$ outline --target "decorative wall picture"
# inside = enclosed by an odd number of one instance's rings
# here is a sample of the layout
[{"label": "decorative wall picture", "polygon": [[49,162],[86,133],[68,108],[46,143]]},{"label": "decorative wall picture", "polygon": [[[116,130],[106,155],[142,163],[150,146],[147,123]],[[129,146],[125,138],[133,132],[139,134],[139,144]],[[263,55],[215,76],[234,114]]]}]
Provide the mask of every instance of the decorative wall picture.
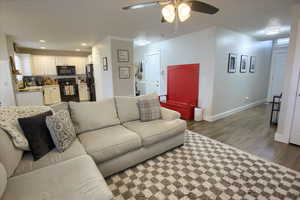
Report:
[{"label": "decorative wall picture", "polygon": [[130,67],[119,67],[119,78],[122,79],[130,79]]},{"label": "decorative wall picture", "polygon": [[237,59],[237,55],[235,54],[230,53],[229,55],[228,62],[228,73],[235,73],[236,71]]},{"label": "decorative wall picture", "polygon": [[117,51],[118,57],[118,62],[129,62],[129,50],[118,49]]},{"label": "decorative wall picture", "polygon": [[256,61],[256,57],[255,56],[251,56],[250,62],[250,66],[249,71],[251,73],[255,73]]},{"label": "decorative wall picture", "polygon": [[246,73],[247,71],[248,60],[248,56],[247,55],[243,55],[241,56],[240,67],[240,72],[242,73]]},{"label": "decorative wall picture", "polygon": [[108,64],[107,57],[103,57],[103,71],[108,71]]}]

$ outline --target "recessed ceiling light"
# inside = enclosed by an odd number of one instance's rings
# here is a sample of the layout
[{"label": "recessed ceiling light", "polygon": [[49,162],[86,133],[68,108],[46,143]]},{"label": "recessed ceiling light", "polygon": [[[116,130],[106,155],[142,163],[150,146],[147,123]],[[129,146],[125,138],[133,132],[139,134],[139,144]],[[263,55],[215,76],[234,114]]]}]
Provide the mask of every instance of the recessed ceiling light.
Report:
[{"label": "recessed ceiling light", "polygon": [[82,51],[80,49],[76,49],[77,52]]},{"label": "recessed ceiling light", "polygon": [[46,47],[42,47],[44,46],[40,47],[42,49],[46,49]]},{"label": "recessed ceiling light", "polygon": [[41,43],[46,43],[46,41],[44,40],[40,40]]},{"label": "recessed ceiling light", "polygon": [[87,43],[81,43],[82,46],[87,46]]},{"label": "recessed ceiling light", "polygon": [[136,40],[138,41],[134,41],[135,45],[140,46],[144,46],[150,44],[151,42],[147,40]]}]

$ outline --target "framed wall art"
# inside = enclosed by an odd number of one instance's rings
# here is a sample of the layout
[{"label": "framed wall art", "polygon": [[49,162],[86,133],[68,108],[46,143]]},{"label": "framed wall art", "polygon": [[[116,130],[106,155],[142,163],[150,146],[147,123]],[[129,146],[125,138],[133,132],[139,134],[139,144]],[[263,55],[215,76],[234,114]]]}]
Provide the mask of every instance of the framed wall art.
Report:
[{"label": "framed wall art", "polygon": [[235,73],[236,71],[237,59],[237,55],[232,53],[230,53],[228,59],[228,73]]},{"label": "framed wall art", "polygon": [[117,53],[118,62],[129,62],[129,50],[119,49],[118,48]]},{"label": "framed wall art", "polygon": [[119,78],[122,79],[130,79],[130,67],[121,66],[123,67],[119,67]]},{"label": "framed wall art", "polygon": [[243,55],[241,56],[240,67],[240,72],[242,73],[246,73],[247,71],[248,60],[248,56],[247,55]]},{"label": "framed wall art", "polygon": [[250,60],[250,64],[249,71],[251,73],[255,73],[256,67],[256,57],[255,56],[251,56]]},{"label": "framed wall art", "polygon": [[107,57],[103,57],[103,71],[108,71],[108,62]]}]

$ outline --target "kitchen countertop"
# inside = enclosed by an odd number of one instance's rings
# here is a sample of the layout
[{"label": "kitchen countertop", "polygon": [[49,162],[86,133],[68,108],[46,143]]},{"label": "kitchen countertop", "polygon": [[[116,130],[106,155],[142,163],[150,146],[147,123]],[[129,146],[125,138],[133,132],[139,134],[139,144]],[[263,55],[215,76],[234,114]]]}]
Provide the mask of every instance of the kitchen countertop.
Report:
[{"label": "kitchen countertop", "polygon": [[31,86],[33,87],[29,87],[22,89],[18,89],[17,91],[18,93],[31,92],[42,92],[43,91],[43,87],[41,86]]}]

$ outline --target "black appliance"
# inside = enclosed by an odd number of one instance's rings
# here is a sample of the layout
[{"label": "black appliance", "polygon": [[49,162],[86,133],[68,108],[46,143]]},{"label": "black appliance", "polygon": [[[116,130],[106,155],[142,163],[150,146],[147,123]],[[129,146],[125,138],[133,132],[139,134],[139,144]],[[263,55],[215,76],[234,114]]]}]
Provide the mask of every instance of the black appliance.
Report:
[{"label": "black appliance", "polygon": [[57,71],[57,75],[60,76],[72,76],[76,75],[76,67],[74,66],[56,66]]},{"label": "black appliance", "polygon": [[64,102],[75,101],[79,102],[79,96],[78,85],[76,81],[76,78],[60,78],[62,79],[57,79],[60,88],[61,100]]},{"label": "black appliance", "polygon": [[95,86],[94,71],[93,64],[89,64],[87,65],[86,66],[86,82],[89,90],[90,96],[90,101],[96,101],[96,95]]}]

